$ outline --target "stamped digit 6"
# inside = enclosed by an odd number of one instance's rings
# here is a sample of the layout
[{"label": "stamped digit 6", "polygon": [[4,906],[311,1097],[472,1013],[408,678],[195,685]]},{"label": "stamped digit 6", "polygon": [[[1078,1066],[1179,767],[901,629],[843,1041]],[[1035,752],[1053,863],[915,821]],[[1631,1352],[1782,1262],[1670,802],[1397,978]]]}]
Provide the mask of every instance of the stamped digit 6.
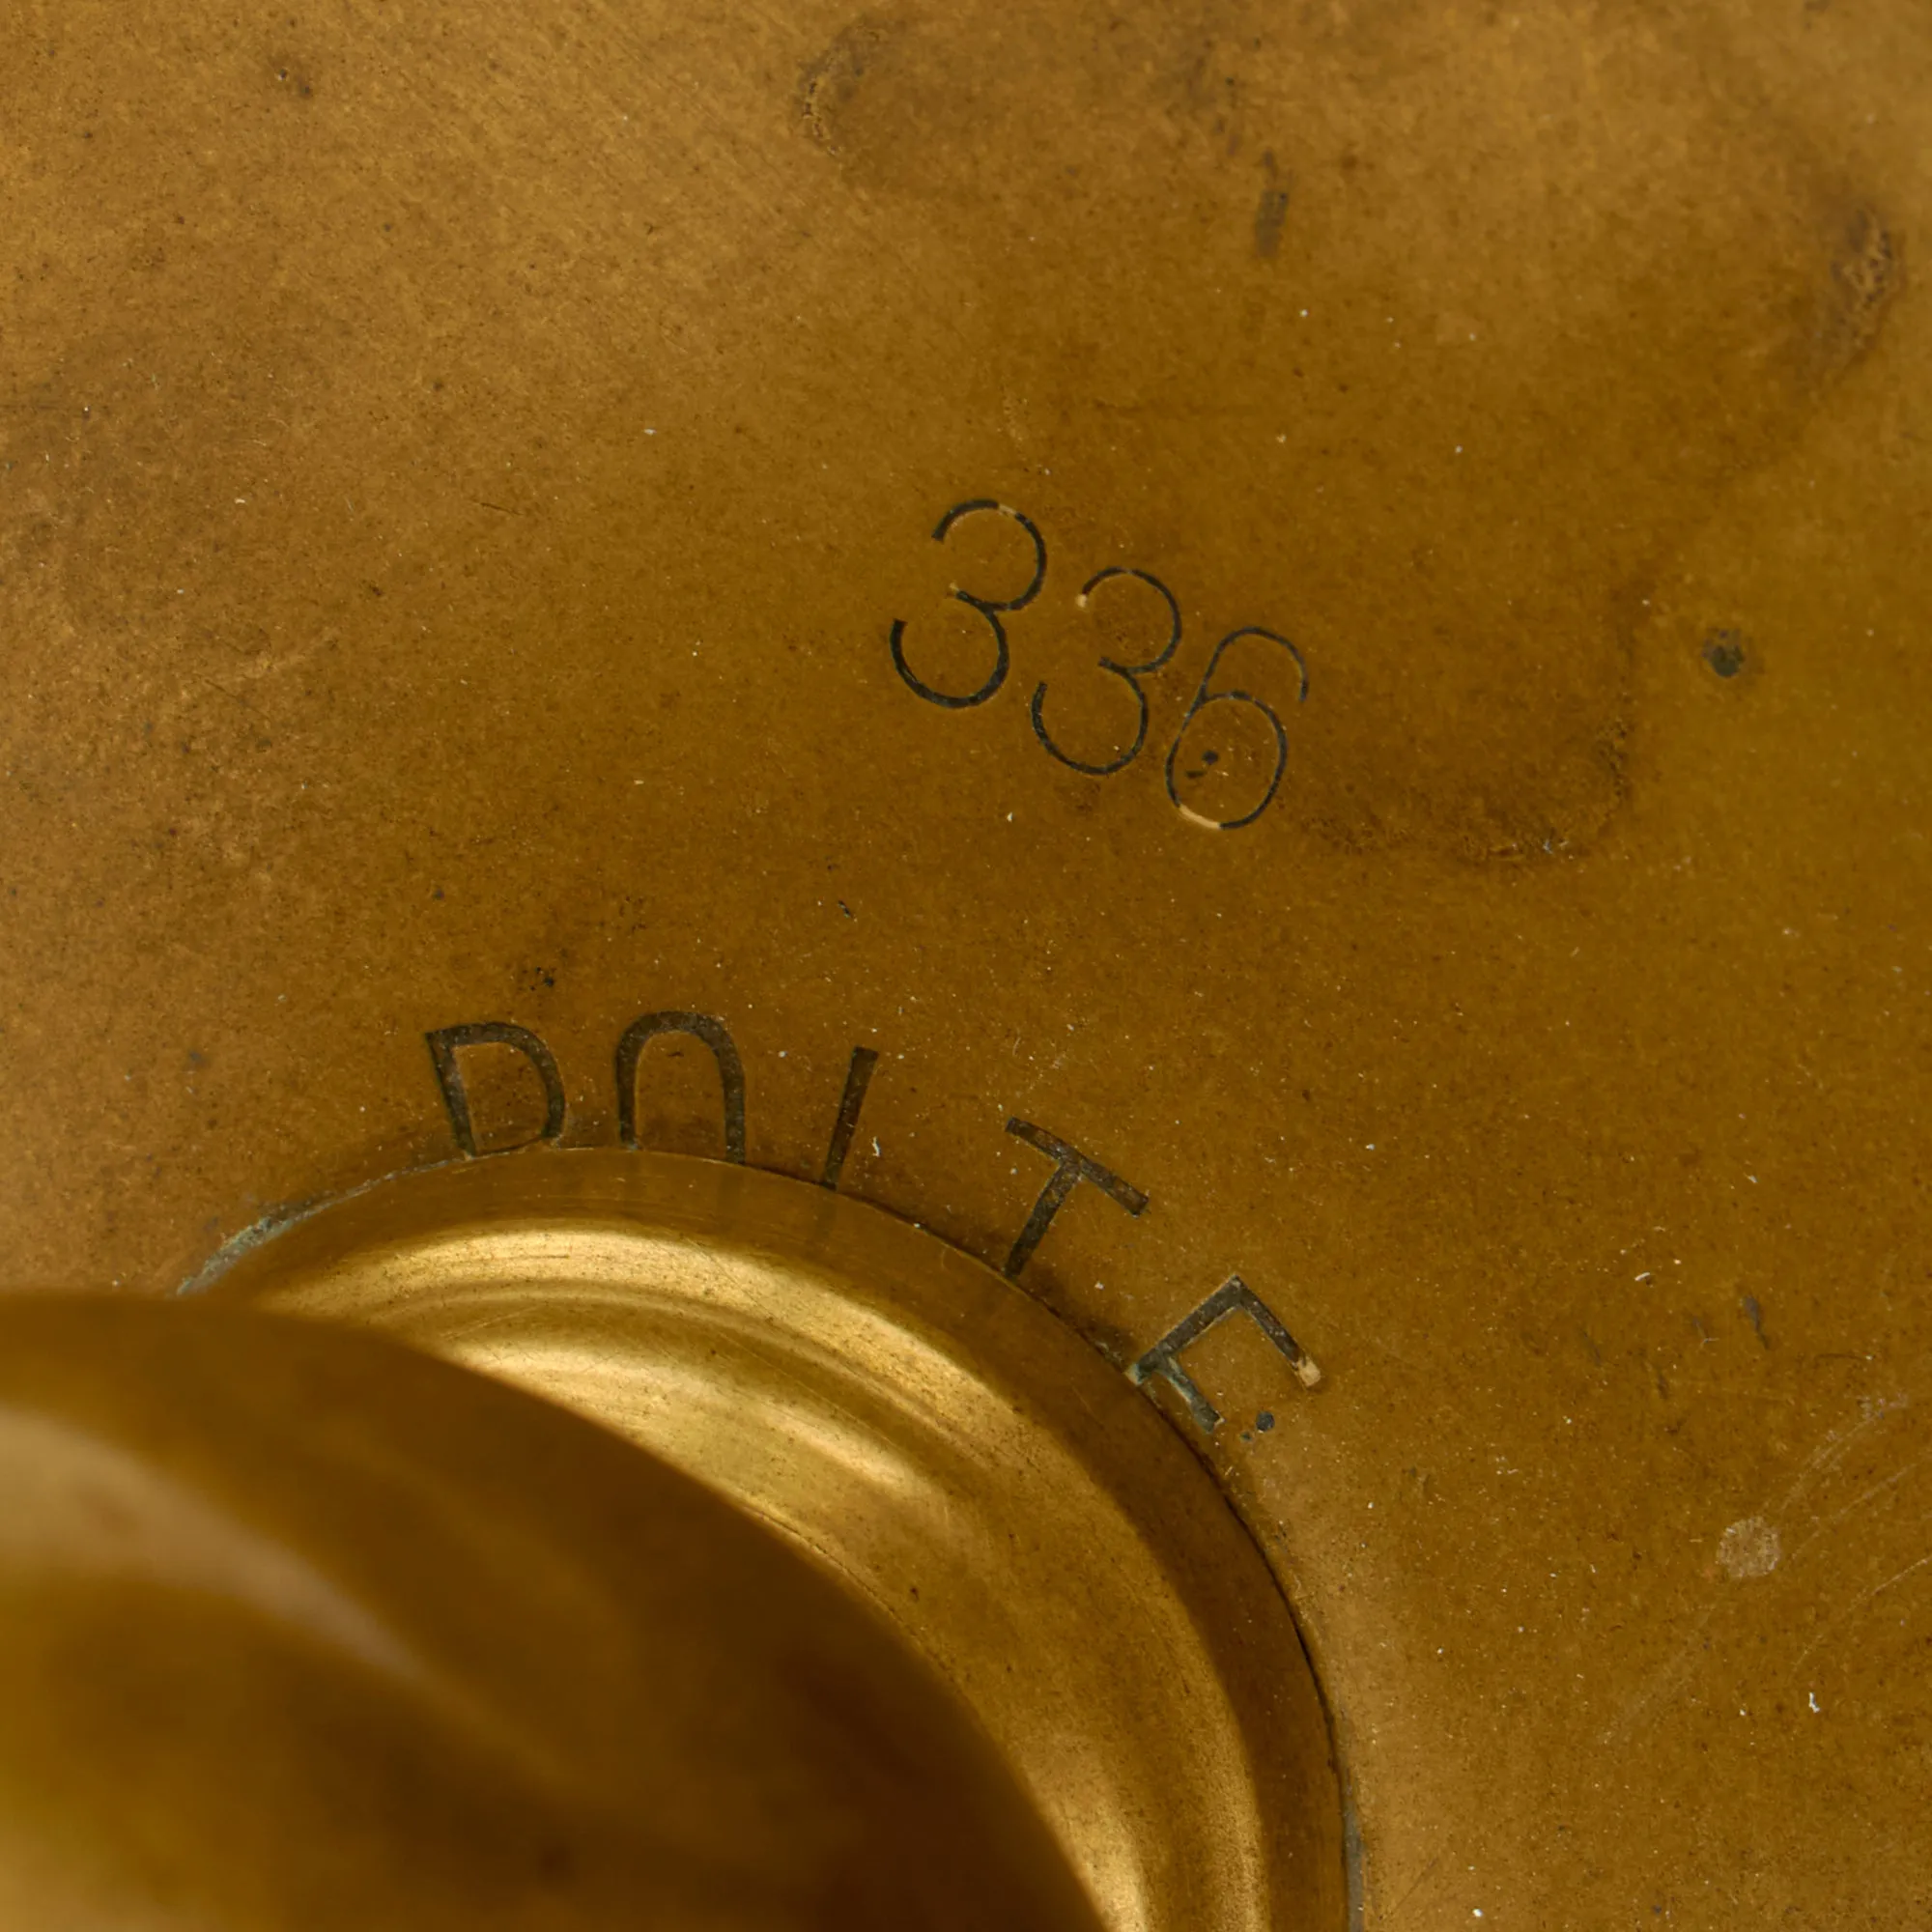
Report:
[{"label": "stamped digit 6", "polygon": [[954,525],[971,514],[989,512],[1009,519],[1025,530],[1035,550],[1035,568],[1031,581],[1020,594],[1007,599],[981,598],[954,584],[950,595],[980,613],[993,632],[997,655],[992,672],[977,690],[961,695],[945,692],[924,682],[910,667],[904,649],[905,619],[894,619],[889,637],[893,661],[901,680],[922,699],[948,709],[971,708],[989,700],[1003,686],[1009,669],[1009,650],[1005,629],[998,612],[1018,611],[1031,603],[1042,587],[1046,570],[1046,550],[1040,531],[1025,514],[991,499],[974,499],[950,508],[933,531],[933,541],[944,543]]},{"label": "stamped digit 6", "polygon": [[1145,571],[1117,566],[1102,569],[1083,586],[1078,601],[1084,609],[1095,588],[1112,579],[1127,578],[1149,584],[1165,601],[1170,616],[1170,632],[1165,645],[1156,656],[1137,664],[1122,664],[1104,656],[1098,660],[1101,668],[1124,681],[1135,695],[1140,712],[1134,740],[1125,753],[1107,763],[1092,764],[1068,755],[1054,743],[1043,722],[1043,703],[1048,686],[1041,680],[1032,696],[1030,710],[1034,731],[1043,748],[1058,760],[1075,770],[1092,776],[1107,776],[1124,769],[1143,750],[1149,727],[1149,702],[1138,676],[1159,670],[1172,659],[1181,640],[1182,624],[1178,602],[1166,585]]},{"label": "stamped digit 6", "polygon": [[[1213,674],[1226,649],[1244,639],[1256,638],[1278,644],[1288,652],[1298,671],[1297,702],[1306,701],[1309,685],[1306,666],[1297,648],[1283,636],[1251,625],[1230,633],[1217,645],[1166,759],[1166,785],[1171,802],[1196,821],[1222,829],[1236,829],[1257,820],[1272,801],[1286,768],[1288,750],[1286,731],[1279,716],[1264,699],[1238,689],[1217,692],[1210,690]],[[1206,817],[1185,805],[1178,793],[1175,781],[1175,764],[1188,728],[1198,715],[1210,704],[1240,703],[1251,705],[1266,718],[1274,734],[1276,756],[1264,796],[1253,810],[1234,819],[1218,820]]]}]

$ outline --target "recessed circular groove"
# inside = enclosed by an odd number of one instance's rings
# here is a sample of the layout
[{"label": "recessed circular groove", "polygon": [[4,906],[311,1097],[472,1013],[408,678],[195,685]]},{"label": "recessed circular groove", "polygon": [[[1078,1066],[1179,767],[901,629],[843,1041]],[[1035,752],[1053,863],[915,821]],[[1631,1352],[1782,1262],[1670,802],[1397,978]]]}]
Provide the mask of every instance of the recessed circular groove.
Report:
[{"label": "recessed circular groove", "polygon": [[1340,1928],[1347,1918],[1341,1804],[1327,1725],[1306,1654],[1272,1576],[1207,1473],[1127,1380],[1036,1301],[973,1259],[862,1203],[769,1174],[680,1156],[583,1151],[492,1158],[406,1177],[311,1217],[247,1255],[209,1292],[290,1312],[373,1326],[582,1411],[686,1470],[809,1550],[932,1661],[979,1716],[1081,1875],[1108,1926],[1125,1932]]}]

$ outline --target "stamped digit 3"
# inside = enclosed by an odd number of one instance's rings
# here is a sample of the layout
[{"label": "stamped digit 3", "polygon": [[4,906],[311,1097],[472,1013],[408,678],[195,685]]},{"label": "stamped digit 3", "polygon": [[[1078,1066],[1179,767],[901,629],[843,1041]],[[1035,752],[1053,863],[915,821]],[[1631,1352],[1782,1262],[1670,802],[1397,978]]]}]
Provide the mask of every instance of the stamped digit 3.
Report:
[{"label": "stamped digit 3", "polygon": [[955,584],[950,597],[978,612],[991,631],[995,646],[995,665],[980,687],[965,694],[947,693],[922,679],[911,667],[905,648],[906,620],[895,618],[889,634],[892,659],[900,678],[921,699],[947,709],[967,709],[988,702],[1004,685],[1009,670],[1009,644],[1001,613],[1017,611],[1034,601],[1044,582],[1047,564],[1046,547],[1038,528],[1026,515],[987,497],[962,502],[946,512],[932,533],[934,542],[944,543],[956,524],[970,516],[991,513],[1010,520],[1026,532],[1034,548],[1035,567],[1029,582],[1017,595],[1002,599],[982,597]]},{"label": "stamped digit 3", "polygon": [[1130,747],[1111,760],[1099,763],[1086,762],[1067,753],[1051,738],[1042,714],[1048,687],[1042,680],[1031,696],[1030,716],[1036,736],[1049,754],[1072,769],[1091,776],[1103,777],[1118,773],[1133,762],[1145,745],[1150,724],[1149,700],[1138,677],[1160,670],[1172,660],[1181,643],[1182,622],[1179,605],[1172,591],[1161,581],[1141,570],[1116,566],[1103,569],[1088,581],[1079,594],[1080,608],[1087,610],[1099,586],[1115,582],[1137,582],[1151,587],[1165,606],[1166,640],[1156,655],[1140,663],[1124,664],[1103,655],[1098,661],[1101,669],[1123,681],[1133,693],[1138,706],[1138,724]]}]

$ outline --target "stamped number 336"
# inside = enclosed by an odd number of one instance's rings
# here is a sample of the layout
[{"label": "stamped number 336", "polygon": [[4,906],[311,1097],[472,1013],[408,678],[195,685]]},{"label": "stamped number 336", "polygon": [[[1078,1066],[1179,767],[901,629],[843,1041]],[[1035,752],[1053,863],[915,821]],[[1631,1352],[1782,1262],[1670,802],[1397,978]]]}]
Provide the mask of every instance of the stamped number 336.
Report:
[{"label": "stamped number 336", "polygon": [[[1307,666],[1290,639],[1257,625],[1230,631],[1215,646],[1165,759],[1165,783],[1171,802],[1197,821],[1230,831],[1255,822],[1273,801],[1288,764],[1288,736],[1280,715],[1264,698],[1240,688],[1215,689],[1214,680],[1223,656],[1233,646],[1251,639],[1279,647],[1293,662],[1294,702],[1307,700]],[[982,515],[1009,520],[1029,540],[1033,557],[1032,577],[1017,593],[1004,597],[985,596],[954,583],[949,597],[975,612],[984,627],[992,662],[981,683],[964,692],[947,690],[927,681],[914,668],[907,652],[908,620],[895,618],[889,636],[892,659],[900,679],[921,699],[949,710],[965,710],[988,702],[1005,685],[1011,666],[1007,618],[1035,603],[1046,581],[1048,549],[1039,528],[1026,514],[986,497],[958,503],[945,513],[931,534],[942,545],[960,522]],[[1273,762],[1259,803],[1232,817],[1216,818],[1185,803],[1177,788],[1177,764],[1190,728],[1203,714],[1217,705],[1245,705],[1264,719],[1273,738]],[[1149,654],[1129,663],[1100,655],[1098,668],[1127,685],[1137,703],[1138,723],[1130,744],[1103,761],[1090,761],[1071,755],[1056,742],[1046,723],[1047,683],[1037,684],[1029,707],[1034,733],[1047,753],[1073,770],[1099,778],[1124,771],[1144,751],[1150,728],[1150,705],[1142,678],[1165,669],[1181,648],[1183,625],[1178,601],[1165,583],[1146,571],[1112,565],[1088,578],[1077,596],[1079,609],[1089,611],[1099,594],[1138,584],[1157,624]],[[1198,780],[1219,761],[1218,750],[1202,753],[1202,769],[1186,775]]]}]

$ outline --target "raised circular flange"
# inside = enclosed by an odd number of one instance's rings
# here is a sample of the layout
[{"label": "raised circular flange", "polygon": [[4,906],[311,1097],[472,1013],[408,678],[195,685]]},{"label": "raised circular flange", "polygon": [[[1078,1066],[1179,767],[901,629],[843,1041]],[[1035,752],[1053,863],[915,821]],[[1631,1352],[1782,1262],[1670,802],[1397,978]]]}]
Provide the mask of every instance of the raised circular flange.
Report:
[{"label": "raised circular flange", "polygon": [[1341,1804],[1328,1727],[1304,1649],[1273,1577],[1211,1479],[1145,1399],[1055,1316],[986,1266],[884,1212],[811,1185],[741,1167],[677,1156],[601,1151],[503,1155],[401,1177],[312,1215],[242,1258],[206,1292],[292,1313],[373,1326],[584,1413],[692,1474],[809,1550],[924,1653],[975,1710],[1057,1835],[1109,1926],[1122,1932],[1330,1932],[1348,1919]]}]

